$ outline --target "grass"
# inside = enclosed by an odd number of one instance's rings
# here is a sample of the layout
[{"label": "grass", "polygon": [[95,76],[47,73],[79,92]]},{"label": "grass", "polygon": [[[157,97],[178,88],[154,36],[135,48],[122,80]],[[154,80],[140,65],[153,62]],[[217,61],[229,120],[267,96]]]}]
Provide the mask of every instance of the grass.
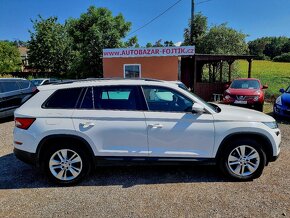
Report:
[{"label": "grass", "polygon": [[[252,77],[260,79],[263,85],[267,84],[269,87],[266,91],[266,96],[269,97],[274,95],[276,97],[280,94],[279,91],[280,88],[287,88],[290,84],[290,63],[286,63],[267,61],[254,60],[252,64]],[[238,67],[238,74],[242,76],[241,77],[245,78],[247,77],[248,67],[248,62],[246,61],[238,61],[237,65]]]}]

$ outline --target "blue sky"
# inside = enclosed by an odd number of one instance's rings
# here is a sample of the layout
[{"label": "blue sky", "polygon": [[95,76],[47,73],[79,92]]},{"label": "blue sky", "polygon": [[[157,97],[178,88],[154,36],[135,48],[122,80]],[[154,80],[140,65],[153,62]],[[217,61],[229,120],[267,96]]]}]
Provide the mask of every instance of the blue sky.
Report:
[{"label": "blue sky", "polygon": [[[13,40],[17,39],[22,40],[28,40],[29,36],[28,29],[32,30],[30,19],[36,19],[38,14],[45,18],[52,16],[57,16],[62,24],[69,17],[78,17],[81,13],[85,12],[90,5],[94,5],[97,7],[105,7],[111,10],[115,16],[121,12],[127,21],[132,22],[132,32],[159,14],[178,0],[0,0],[0,40]],[[264,36],[285,36],[290,37],[290,0],[284,0],[212,0],[205,3],[197,4],[205,0],[194,0],[197,3],[195,12],[201,12],[208,17],[208,21],[209,25],[219,24],[227,22],[229,26],[241,31],[249,35],[247,41]],[[181,2],[153,23],[136,33],[140,44],[144,45],[148,42],[154,42],[160,39],[178,42],[183,40],[183,30],[187,25],[190,14],[191,0],[182,0]]]}]

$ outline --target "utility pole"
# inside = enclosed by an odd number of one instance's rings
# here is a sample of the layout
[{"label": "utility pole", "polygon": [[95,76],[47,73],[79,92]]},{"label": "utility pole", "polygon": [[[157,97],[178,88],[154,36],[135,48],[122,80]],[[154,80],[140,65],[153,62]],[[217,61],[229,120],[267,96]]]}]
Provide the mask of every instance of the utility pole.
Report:
[{"label": "utility pole", "polygon": [[190,41],[192,46],[194,42],[193,41],[193,37],[194,23],[194,9],[195,5],[194,0],[191,0],[191,17],[190,32]]}]

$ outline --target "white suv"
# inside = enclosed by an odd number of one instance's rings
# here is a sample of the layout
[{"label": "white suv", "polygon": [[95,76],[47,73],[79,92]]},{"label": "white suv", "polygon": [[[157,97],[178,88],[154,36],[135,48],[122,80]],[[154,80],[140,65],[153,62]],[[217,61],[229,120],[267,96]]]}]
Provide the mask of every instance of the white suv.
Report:
[{"label": "white suv", "polygon": [[274,119],[260,112],[231,106],[209,104],[187,90],[175,83],[148,79],[132,80],[103,80],[73,82],[65,84],[58,84],[39,87],[39,92],[15,112],[14,145],[14,153],[20,159],[26,162],[33,163],[42,168],[53,181],[63,184],[70,184],[78,182],[92,169],[96,166],[114,162],[119,164],[131,162],[158,163],[184,163],[203,162],[216,163],[226,175],[241,180],[250,180],[260,176],[264,168],[268,163],[277,159],[280,151],[281,134]]}]

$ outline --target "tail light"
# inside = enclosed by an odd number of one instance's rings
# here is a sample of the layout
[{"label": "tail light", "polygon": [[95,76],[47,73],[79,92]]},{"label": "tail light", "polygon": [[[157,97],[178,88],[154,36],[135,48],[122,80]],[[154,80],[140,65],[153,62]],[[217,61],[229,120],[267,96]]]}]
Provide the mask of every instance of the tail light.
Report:
[{"label": "tail light", "polygon": [[39,92],[39,90],[35,87],[32,88],[32,93],[35,94]]},{"label": "tail light", "polygon": [[16,116],[15,121],[15,126],[18,128],[27,130],[25,129],[27,129],[31,126],[36,119],[37,118],[17,118]]}]

